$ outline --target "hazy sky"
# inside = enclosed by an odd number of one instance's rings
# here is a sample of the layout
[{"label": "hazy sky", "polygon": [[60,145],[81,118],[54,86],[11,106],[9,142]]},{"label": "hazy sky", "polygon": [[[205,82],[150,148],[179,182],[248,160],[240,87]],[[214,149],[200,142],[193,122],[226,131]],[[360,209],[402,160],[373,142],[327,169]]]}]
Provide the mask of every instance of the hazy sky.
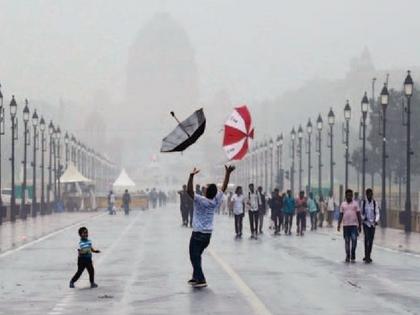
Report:
[{"label": "hazy sky", "polygon": [[90,101],[97,90],[107,89],[113,99],[118,100],[124,92],[126,67],[128,51],[139,29],[159,11],[167,11],[185,27],[195,50],[200,80],[200,91],[203,101],[219,89],[226,88],[234,101],[250,102],[274,96],[289,88],[298,87],[303,81],[315,77],[341,77],[348,68],[349,60],[360,53],[364,46],[368,46],[377,68],[407,68],[420,63],[418,59],[420,44],[416,37],[420,30],[420,1],[359,0],[345,1],[329,0],[297,1],[265,0],[187,0],[159,1],[121,0],[117,1],[95,0],[0,0],[0,80],[6,95],[13,93],[23,97],[57,100],[60,96],[81,101]]}]

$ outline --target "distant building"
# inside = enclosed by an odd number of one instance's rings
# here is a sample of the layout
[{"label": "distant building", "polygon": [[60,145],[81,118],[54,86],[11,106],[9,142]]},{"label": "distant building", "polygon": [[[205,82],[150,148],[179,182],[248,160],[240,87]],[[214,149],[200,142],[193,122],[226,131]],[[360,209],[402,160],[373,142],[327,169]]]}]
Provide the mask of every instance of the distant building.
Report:
[{"label": "distant building", "polygon": [[[164,130],[171,130],[170,126],[162,127],[162,121],[167,120],[172,109],[182,117],[198,107],[198,77],[193,48],[185,30],[168,13],[158,13],[140,30],[130,50],[127,68],[126,95],[126,102],[121,110],[125,111],[125,128],[129,127],[132,132],[129,136],[140,153],[132,156],[141,156],[143,163],[149,157],[159,151],[160,143]],[[174,121],[173,127],[177,126]]]}]

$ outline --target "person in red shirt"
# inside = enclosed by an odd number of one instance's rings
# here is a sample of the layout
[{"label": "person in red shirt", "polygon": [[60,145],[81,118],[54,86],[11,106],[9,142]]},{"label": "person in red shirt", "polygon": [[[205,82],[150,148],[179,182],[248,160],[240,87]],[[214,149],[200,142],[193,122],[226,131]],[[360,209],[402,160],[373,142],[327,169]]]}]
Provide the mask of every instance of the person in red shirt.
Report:
[{"label": "person in red shirt", "polygon": [[307,198],[305,197],[305,193],[304,191],[300,191],[299,196],[296,200],[295,203],[297,218],[296,216],[297,230],[297,235],[303,236],[305,234],[303,233],[306,229],[306,220],[307,202]]},{"label": "person in red shirt", "polygon": [[353,192],[351,189],[347,189],[345,194],[346,200],[341,204],[340,209],[340,214],[338,223],[337,227],[337,231],[340,231],[341,227],[341,224],[343,224],[343,236],[345,240],[346,262],[355,262],[357,242],[358,235],[361,231],[361,223],[362,225],[361,213],[359,205],[357,201],[353,199]]}]

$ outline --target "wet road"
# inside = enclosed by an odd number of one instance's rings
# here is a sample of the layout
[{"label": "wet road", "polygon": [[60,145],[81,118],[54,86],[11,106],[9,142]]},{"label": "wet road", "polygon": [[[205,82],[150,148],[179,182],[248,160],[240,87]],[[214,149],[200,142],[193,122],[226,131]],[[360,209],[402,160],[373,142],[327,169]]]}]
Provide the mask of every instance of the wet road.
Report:
[{"label": "wet road", "polygon": [[87,273],[76,285],[77,289],[68,289],[68,282],[75,270],[78,224],[66,226],[62,231],[55,229],[51,235],[44,235],[40,240],[0,253],[0,314],[48,314],[52,315],[85,313],[96,314],[337,314],[420,314],[419,279],[420,255],[408,254],[375,247],[373,255],[375,263],[371,265],[361,263],[363,244],[359,243],[357,263],[348,265],[344,263],[343,239],[329,228],[316,232],[307,232],[304,237],[290,236],[272,236],[267,228],[259,240],[248,240],[248,225],[245,224],[245,238],[236,241],[233,236],[233,219],[223,216],[217,216],[211,245],[204,256],[204,269],[209,285],[208,289],[194,290],[185,283],[191,276],[191,268],[188,256],[188,243],[191,230],[180,226],[179,212],[175,205],[162,209],[133,212],[129,217],[101,215],[89,218],[84,224],[89,228],[92,241],[103,252],[94,257],[98,289],[88,289]]}]

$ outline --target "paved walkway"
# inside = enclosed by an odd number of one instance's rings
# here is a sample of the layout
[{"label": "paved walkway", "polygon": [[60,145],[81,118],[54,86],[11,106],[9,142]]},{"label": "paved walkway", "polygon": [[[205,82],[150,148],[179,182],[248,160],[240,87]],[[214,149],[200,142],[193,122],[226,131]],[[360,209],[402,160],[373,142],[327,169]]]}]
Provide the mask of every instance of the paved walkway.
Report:
[{"label": "paved walkway", "polygon": [[344,264],[344,246],[342,238],[331,230],[307,232],[304,237],[290,236],[273,236],[267,228],[258,241],[250,240],[247,219],[244,224],[244,239],[234,240],[233,219],[226,216],[217,216],[211,244],[203,256],[203,267],[210,287],[196,291],[186,284],[191,274],[191,268],[188,256],[188,242],[192,230],[180,226],[178,206],[171,205],[167,208],[145,211],[135,211],[129,216],[120,215],[115,216],[101,215],[89,219],[83,224],[88,226],[94,246],[103,251],[94,257],[98,289],[88,289],[87,275],[84,274],[74,290],[68,288],[68,280],[75,271],[78,239],[77,234],[78,224],[45,235],[38,240],[19,246],[0,255],[0,314],[29,314],[58,315],[87,313],[92,315],[157,314],[297,314],[420,314],[418,295],[420,288],[419,256],[375,247],[373,252],[374,264],[366,265],[360,262],[363,255],[363,246],[359,244],[356,264]]},{"label": "paved walkway", "polygon": [[62,213],[55,213],[50,215],[38,216],[34,218],[29,217],[25,220],[18,220],[14,223],[10,222],[4,222],[0,227],[0,254],[6,251],[20,246],[38,239],[46,235],[55,231],[59,231],[66,227],[79,223],[94,217],[102,213],[102,212],[66,212]]}]

